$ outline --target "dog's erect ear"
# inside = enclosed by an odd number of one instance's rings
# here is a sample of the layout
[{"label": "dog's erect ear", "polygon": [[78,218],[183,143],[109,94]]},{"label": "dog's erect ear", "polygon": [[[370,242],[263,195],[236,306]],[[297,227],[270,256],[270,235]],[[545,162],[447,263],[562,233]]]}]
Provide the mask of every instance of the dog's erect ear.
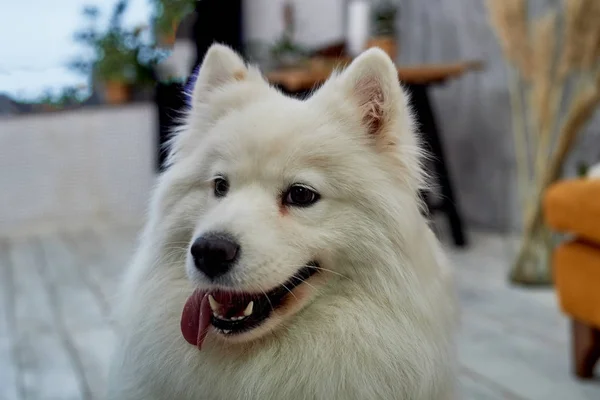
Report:
[{"label": "dog's erect ear", "polygon": [[378,48],[373,48],[364,52],[359,56],[336,78],[338,86],[336,91],[340,91],[344,98],[344,102],[350,101],[353,107],[357,108],[366,132],[374,137],[381,144],[394,144],[397,132],[390,132],[394,130],[402,129],[398,124],[398,118],[402,118],[409,122],[409,116],[405,96],[399,84],[397,68],[387,54]]},{"label": "dog's erect ear", "polygon": [[216,89],[224,85],[229,83],[246,79],[248,70],[242,58],[233,50],[225,45],[217,44],[213,44],[208,50],[199,69],[198,76],[195,83],[192,95],[192,100],[194,104],[202,103],[206,102],[209,94]]}]

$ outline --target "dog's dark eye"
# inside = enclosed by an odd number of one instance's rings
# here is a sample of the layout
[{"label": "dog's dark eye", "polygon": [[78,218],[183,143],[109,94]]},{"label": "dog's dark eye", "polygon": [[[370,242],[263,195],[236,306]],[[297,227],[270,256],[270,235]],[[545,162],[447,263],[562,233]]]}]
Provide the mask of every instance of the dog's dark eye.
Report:
[{"label": "dog's dark eye", "polygon": [[215,178],[213,182],[214,186],[214,195],[217,197],[224,197],[227,193],[229,189],[229,183],[226,179],[222,177],[217,177],[219,178]]},{"label": "dog's dark eye", "polygon": [[283,198],[283,202],[287,205],[298,206],[304,207],[309,206],[317,202],[320,198],[319,194],[314,191],[306,186],[298,185],[292,185],[288,190]]}]

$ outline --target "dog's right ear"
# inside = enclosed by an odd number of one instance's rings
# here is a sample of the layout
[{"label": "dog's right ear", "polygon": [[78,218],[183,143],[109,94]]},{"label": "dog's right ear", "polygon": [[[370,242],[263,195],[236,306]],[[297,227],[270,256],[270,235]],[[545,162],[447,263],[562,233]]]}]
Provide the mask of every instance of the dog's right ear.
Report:
[{"label": "dog's right ear", "polygon": [[248,75],[248,69],[240,56],[233,49],[221,44],[213,44],[208,50],[200,67],[196,81],[193,88],[192,97],[193,105],[206,103],[210,94],[224,85],[238,81],[242,81],[246,79]]},{"label": "dog's right ear", "polygon": [[230,92],[223,90],[228,85],[240,83],[240,90],[243,86],[242,83],[256,81],[257,72],[248,68],[241,57],[233,50],[225,45],[213,44],[206,53],[197,73],[196,79],[192,86],[190,104],[192,111],[186,115],[187,122],[176,127],[168,143],[169,153],[167,165],[171,165],[194,150],[209,125],[232,109],[238,107],[247,102],[253,96],[245,96],[243,90]]}]

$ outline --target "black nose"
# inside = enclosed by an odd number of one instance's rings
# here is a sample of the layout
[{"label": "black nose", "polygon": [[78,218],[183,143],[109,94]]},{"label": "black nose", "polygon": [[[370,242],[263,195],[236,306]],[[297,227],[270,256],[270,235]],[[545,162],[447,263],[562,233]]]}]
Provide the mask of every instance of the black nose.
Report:
[{"label": "black nose", "polygon": [[207,234],[196,239],[191,246],[190,251],[196,267],[208,277],[212,279],[225,274],[229,271],[237,259],[240,247],[236,241],[231,236],[224,234]]}]

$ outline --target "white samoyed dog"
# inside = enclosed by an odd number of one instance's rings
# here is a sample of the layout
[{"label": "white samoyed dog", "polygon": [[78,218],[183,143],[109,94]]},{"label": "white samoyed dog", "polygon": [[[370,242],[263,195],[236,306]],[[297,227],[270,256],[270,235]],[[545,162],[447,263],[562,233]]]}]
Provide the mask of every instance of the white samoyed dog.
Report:
[{"label": "white samoyed dog", "polygon": [[457,312],[451,274],[441,247],[422,214],[418,194],[425,181],[420,164],[421,152],[412,124],[407,98],[398,82],[397,71],[389,57],[379,49],[369,49],[305,100],[287,97],[268,85],[257,69],[249,66],[230,48],[215,43],[204,57],[192,94],[192,106],[170,146],[169,168],[161,175],[152,198],[148,220],[139,247],[124,280],[123,295],[117,307],[121,329],[110,372],[108,392],[111,400],[252,400],[451,399],[455,394],[454,339]]}]

